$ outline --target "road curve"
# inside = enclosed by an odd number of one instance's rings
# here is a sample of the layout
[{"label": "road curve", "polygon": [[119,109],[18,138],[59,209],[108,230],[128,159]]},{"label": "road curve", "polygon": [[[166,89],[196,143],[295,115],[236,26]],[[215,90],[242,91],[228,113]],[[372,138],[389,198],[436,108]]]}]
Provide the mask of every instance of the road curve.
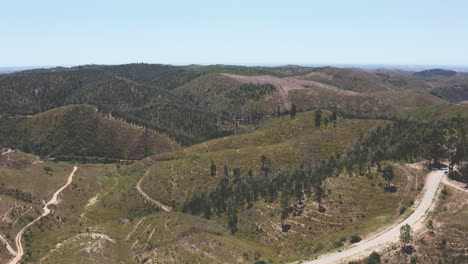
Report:
[{"label": "road curve", "polygon": [[5,152],[1,153],[1,155],[4,155],[13,151],[12,149],[9,149]]},{"label": "road curve", "polygon": [[364,240],[345,250],[338,252],[323,255],[314,260],[306,261],[301,263],[308,264],[321,264],[342,263],[346,263],[350,260],[361,258],[369,255],[373,250],[378,251],[393,243],[398,242],[400,231],[400,227],[406,224],[412,226],[414,230],[418,230],[421,227],[426,215],[426,213],[432,204],[438,188],[441,181],[444,176],[444,172],[441,170],[430,172],[427,176],[424,193],[422,198],[412,214],[408,218],[388,229],[374,236]]},{"label": "road curve", "polygon": [[160,207],[165,211],[167,212],[172,211],[172,208],[169,207],[164,205],[161,203],[155,200],[145,193],[141,188],[141,184],[143,180],[147,175],[149,172],[151,168],[149,169],[148,169],[144,175],[139,181],[136,186],[136,188],[141,195],[147,200],[152,203]]},{"label": "road curve", "polygon": [[17,251],[15,257],[11,260],[10,260],[9,264],[16,264],[20,261],[24,254],[24,251],[22,246],[21,241],[22,236],[27,229],[42,218],[48,215],[51,211],[48,207],[50,205],[54,205],[58,204],[58,195],[66,188],[72,183],[73,177],[75,173],[78,168],[77,166],[74,166],[72,171],[69,176],[66,184],[64,185],[54,193],[52,199],[44,205],[43,210],[44,210],[43,214],[28,224],[19,231],[15,238],[15,242],[17,249]]}]

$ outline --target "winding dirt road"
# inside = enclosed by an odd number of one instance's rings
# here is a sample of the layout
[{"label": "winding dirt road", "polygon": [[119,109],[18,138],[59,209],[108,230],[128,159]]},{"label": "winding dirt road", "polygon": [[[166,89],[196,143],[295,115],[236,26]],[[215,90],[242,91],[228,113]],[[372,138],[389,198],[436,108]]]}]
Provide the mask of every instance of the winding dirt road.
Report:
[{"label": "winding dirt road", "polygon": [[320,264],[343,263],[347,263],[351,260],[363,258],[367,256],[373,251],[378,251],[394,243],[399,241],[400,227],[408,223],[416,231],[424,226],[423,222],[425,219],[426,213],[430,208],[432,204],[438,188],[441,181],[444,176],[444,172],[440,170],[430,172],[427,176],[424,193],[422,198],[412,214],[408,218],[388,229],[374,236],[364,240],[345,250],[320,256],[320,257],[314,260],[302,262],[306,264]]},{"label": "winding dirt road", "polygon": [[66,184],[56,191],[50,201],[45,204],[43,208],[44,211],[43,214],[28,224],[19,231],[15,238],[15,243],[18,250],[17,251],[14,258],[8,263],[11,264],[16,264],[20,261],[24,254],[24,251],[22,246],[21,241],[22,236],[27,229],[35,223],[44,217],[48,215],[51,211],[48,207],[50,205],[55,205],[59,203],[58,199],[58,195],[66,188],[72,183],[73,177],[75,173],[78,168],[77,166],[74,166],[72,171],[69,176]]},{"label": "winding dirt road", "polygon": [[143,180],[147,175],[151,169],[152,168],[148,169],[144,175],[137,184],[136,187],[136,188],[141,195],[148,201],[160,207],[165,211],[167,212],[172,211],[172,208],[169,207],[164,205],[161,203],[155,200],[145,193],[141,188],[141,184]]},{"label": "winding dirt road", "polygon": [[12,149],[9,149],[5,152],[1,153],[1,155],[4,155],[13,151]]}]

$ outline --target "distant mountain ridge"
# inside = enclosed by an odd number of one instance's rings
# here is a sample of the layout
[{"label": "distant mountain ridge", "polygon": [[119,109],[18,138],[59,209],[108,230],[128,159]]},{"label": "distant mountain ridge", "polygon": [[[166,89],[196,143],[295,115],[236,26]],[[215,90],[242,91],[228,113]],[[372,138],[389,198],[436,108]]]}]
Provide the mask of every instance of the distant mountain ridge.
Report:
[{"label": "distant mountain ridge", "polygon": [[437,76],[450,77],[454,76],[458,73],[457,72],[452,70],[434,69],[429,69],[431,70],[426,70],[414,73],[413,72],[413,76],[418,77],[425,78],[429,78]]}]

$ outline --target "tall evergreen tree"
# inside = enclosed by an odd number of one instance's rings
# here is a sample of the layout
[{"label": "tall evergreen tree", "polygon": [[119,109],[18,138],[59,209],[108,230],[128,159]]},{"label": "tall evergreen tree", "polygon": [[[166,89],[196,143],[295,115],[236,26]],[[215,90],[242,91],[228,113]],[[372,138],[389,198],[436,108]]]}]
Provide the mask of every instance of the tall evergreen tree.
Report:
[{"label": "tall evergreen tree", "polygon": [[240,183],[241,177],[241,170],[239,168],[235,168],[233,171],[234,179],[234,183],[236,184]]},{"label": "tall evergreen tree", "polygon": [[335,111],[332,112],[331,121],[336,121],[337,119],[337,112]]},{"label": "tall evergreen tree", "polygon": [[412,229],[410,225],[408,224],[405,225],[401,226],[400,231],[400,241],[405,244],[404,245],[403,250],[407,252],[408,250],[408,244],[412,242]]},{"label": "tall evergreen tree", "polygon": [[314,114],[315,127],[320,127],[321,124],[322,112],[321,110],[316,110]]},{"label": "tall evergreen tree", "polygon": [[214,177],[215,176],[217,175],[217,169],[215,164],[213,160],[211,162],[210,171],[210,175]]},{"label": "tall evergreen tree", "polygon": [[383,177],[387,182],[387,190],[390,186],[390,182],[394,179],[394,172],[393,167],[392,167],[389,165],[385,167],[383,171]]},{"label": "tall evergreen tree", "polygon": [[297,110],[295,105],[293,103],[290,111],[290,116],[291,118],[295,118],[297,113]]}]

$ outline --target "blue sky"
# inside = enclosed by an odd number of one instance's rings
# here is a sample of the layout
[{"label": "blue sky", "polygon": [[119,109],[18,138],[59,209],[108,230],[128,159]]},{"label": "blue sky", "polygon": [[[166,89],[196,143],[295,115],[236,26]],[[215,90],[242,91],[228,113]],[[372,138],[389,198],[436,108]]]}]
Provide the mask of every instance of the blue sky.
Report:
[{"label": "blue sky", "polygon": [[0,66],[68,65],[91,64],[118,64],[136,62],[177,64],[212,64],[219,63],[268,65],[275,64],[397,64],[468,65],[468,0],[410,0],[374,1],[331,0],[287,1],[239,0],[233,1],[211,0],[181,1],[174,0],[158,1],[135,0],[131,1],[83,0],[78,1],[32,0],[4,1],[0,3],[1,10],[0,21]]}]

